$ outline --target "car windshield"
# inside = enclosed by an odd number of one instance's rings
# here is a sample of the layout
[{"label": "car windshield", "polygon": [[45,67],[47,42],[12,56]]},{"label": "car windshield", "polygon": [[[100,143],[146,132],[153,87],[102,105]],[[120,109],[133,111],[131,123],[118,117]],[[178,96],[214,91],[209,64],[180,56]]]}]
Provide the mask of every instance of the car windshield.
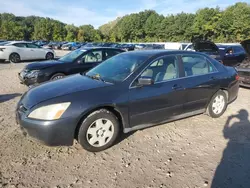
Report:
[{"label": "car windshield", "polygon": [[86,51],[84,50],[77,50],[73,51],[60,58],[59,60],[63,62],[71,62],[75,60],[76,59]]},{"label": "car windshield", "polygon": [[135,54],[128,53],[124,53],[115,56],[103,62],[103,63],[89,71],[85,74],[86,76],[94,78],[101,78],[101,80],[113,83],[120,82],[124,81],[127,77],[139,67],[149,56],[148,54],[139,54],[133,53]]}]

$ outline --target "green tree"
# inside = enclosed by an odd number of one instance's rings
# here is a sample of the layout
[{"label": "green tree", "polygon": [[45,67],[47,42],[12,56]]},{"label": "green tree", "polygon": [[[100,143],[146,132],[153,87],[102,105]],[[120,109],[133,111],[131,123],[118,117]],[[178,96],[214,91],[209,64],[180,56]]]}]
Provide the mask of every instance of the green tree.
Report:
[{"label": "green tree", "polygon": [[70,25],[66,25],[65,29],[66,28],[67,35],[66,36],[66,40],[69,41],[76,41],[77,40],[78,28],[72,24]]}]

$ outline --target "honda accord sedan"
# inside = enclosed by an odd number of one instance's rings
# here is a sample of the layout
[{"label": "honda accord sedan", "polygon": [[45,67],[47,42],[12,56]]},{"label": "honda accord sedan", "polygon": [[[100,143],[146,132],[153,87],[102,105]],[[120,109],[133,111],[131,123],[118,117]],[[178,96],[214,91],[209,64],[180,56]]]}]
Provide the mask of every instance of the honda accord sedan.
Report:
[{"label": "honda accord sedan", "polygon": [[235,69],[231,67],[226,67],[214,59],[204,54],[196,52],[182,51],[150,50],[152,51],[138,51],[122,53],[111,58],[87,72],[83,74],[79,74],[68,77],[64,79],[53,81],[37,86],[31,89],[22,96],[17,106],[16,113],[17,121],[21,128],[24,132],[50,146],[66,145],[72,145],[74,139],[77,139],[81,146],[87,150],[93,152],[101,151],[113,145],[116,140],[122,132],[125,133],[153,126],[199,114],[206,113],[213,118],[218,118],[225,112],[227,105],[233,102],[236,98],[238,94],[239,84],[239,78]]},{"label": "honda accord sedan", "polygon": [[124,52],[124,51],[119,49],[113,48],[104,48],[100,47],[98,48],[86,48],[78,49],[64,56],[57,60],[51,60],[39,62],[35,62],[27,65],[18,75],[19,78],[22,84],[24,84],[28,86],[37,85],[46,81],[60,79],[68,75],[74,74],[82,72],[85,72],[99,64],[105,60],[117,54]]}]

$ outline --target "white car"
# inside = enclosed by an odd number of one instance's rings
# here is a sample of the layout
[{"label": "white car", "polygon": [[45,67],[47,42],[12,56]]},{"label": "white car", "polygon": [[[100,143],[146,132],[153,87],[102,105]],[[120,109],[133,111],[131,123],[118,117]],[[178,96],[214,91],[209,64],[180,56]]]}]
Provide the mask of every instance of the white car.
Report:
[{"label": "white car", "polygon": [[30,42],[16,41],[14,42],[6,42],[0,43],[0,61],[3,61],[8,60],[13,63],[17,63],[23,60],[27,60],[44,59],[53,59],[55,56],[54,51],[50,49],[46,49],[39,46]]}]

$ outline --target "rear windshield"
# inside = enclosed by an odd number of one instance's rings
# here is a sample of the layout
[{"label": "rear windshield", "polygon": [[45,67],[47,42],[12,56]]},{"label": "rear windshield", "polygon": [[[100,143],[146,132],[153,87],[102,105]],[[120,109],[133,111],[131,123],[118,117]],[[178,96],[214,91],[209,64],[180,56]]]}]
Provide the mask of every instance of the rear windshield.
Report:
[{"label": "rear windshield", "polygon": [[5,41],[7,42],[0,42],[0,46],[4,46],[9,44],[11,42]]},{"label": "rear windshield", "polygon": [[208,43],[199,43],[194,47],[198,50],[196,51],[203,52],[213,52],[218,50],[216,46],[212,44]]}]

